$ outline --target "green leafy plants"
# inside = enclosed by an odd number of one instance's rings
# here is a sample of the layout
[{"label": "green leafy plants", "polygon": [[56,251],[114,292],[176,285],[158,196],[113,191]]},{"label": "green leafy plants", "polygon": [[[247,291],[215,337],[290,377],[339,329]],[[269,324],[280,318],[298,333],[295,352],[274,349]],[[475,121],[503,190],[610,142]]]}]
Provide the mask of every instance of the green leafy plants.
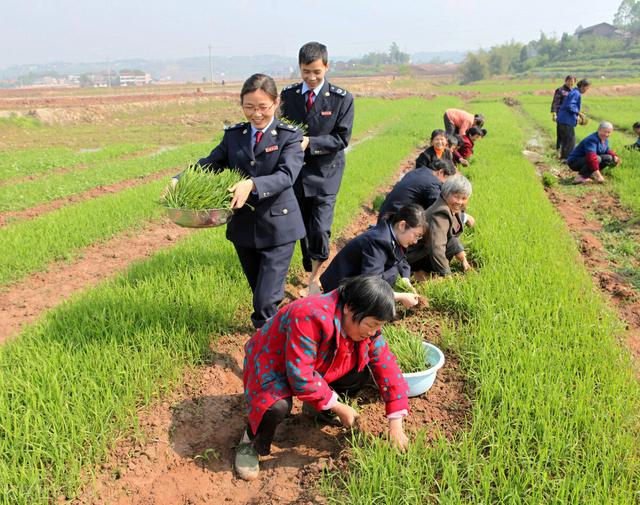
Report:
[{"label": "green leafy plants", "polygon": [[226,169],[217,173],[208,172],[197,165],[186,169],[181,175],[176,185],[170,187],[161,199],[161,203],[168,208],[196,210],[221,209],[229,208],[233,194],[228,189],[246,178],[236,170]]},{"label": "green leafy plants", "polygon": [[400,368],[405,373],[410,373],[422,371],[430,367],[426,363],[426,357],[421,337],[413,333],[407,328],[403,326],[387,326],[384,330],[384,335],[390,349],[396,357]]},{"label": "green leafy plants", "polygon": [[552,173],[548,172],[544,172],[542,175],[542,181],[544,186],[548,188],[552,187],[557,185],[558,182],[557,177],[555,177]]}]

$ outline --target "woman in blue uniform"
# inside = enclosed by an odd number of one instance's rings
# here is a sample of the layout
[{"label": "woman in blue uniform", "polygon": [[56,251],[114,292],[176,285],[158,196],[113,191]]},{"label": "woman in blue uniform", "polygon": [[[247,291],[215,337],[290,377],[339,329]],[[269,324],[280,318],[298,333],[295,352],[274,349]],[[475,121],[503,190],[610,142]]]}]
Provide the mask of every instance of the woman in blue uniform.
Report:
[{"label": "woman in blue uniform", "polygon": [[229,188],[233,193],[231,207],[236,210],[227,227],[226,236],[234,245],[242,267],[253,293],[253,311],[251,318],[254,327],[259,328],[275,313],[284,296],[284,285],[296,241],[305,237],[305,228],[293,189],[293,185],[303,165],[302,134],[298,128],[281,122],[276,117],[280,101],[274,80],[265,74],[253,74],[243,85],[240,96],[242,109],[248,121],[226,128],[222,141],[207,157],[198,160],[197,165],[212,171],[219,171],[227,167],[236,169],[248,178]]},{"label": "woman in blue uniform", "polygon": [[[379,275],[393,287],[399,275],[408,282],[410,274],[410,269],[405,257],[405,249],[414,244],[418,243],[425,231],[426,223],[423,208],[415,203],[403,207],[396,212],[387,214],[383,220],[373,227],[348,242],[336,255],[320,278],[321,285],[325,293],[336,289],[343,279],[360,275]],[[407,307],[415,306],[418,302],[418,296],[412,293],[394,293],[395,300],[400,302]]]}]

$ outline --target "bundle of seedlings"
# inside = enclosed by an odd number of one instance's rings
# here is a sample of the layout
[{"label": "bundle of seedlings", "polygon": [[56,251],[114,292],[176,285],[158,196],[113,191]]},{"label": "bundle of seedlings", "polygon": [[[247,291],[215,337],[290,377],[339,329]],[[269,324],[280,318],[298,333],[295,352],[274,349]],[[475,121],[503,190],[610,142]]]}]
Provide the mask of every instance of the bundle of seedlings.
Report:
[{"label": "bundle of seedlings", "polygon": [[216,173],[203,170],[200,166],[191,166],[184,171],[175,185],[169,188],[161,198],[161,204],[170,209],[185,209],[197,211],[215,209],[230,209],[230,205],[233,195],[228,189],[246,178],[236,170],[226,169]]},{"label": "bundle of seedlings", "polygon": [[383,333],[389,347],[393,354],[396,356],[398,364],[403,373],[411,373],[423,371],[432,366],[426,362],[426,355],[422,339],[419,335],[412,333],[408,328],[400,326],[385,326]]}]

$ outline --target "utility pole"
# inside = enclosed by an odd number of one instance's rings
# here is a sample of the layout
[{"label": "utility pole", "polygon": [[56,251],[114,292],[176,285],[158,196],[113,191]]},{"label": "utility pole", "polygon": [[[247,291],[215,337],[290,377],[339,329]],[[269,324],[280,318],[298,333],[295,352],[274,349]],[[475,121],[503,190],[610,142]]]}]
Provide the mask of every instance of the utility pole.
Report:
[{"label": "utility pole", "polygon": [[212,91],[214,86],[213,73],[213,67],[212,50],[212,46],[210,45],[208,46],[209,52],[209,56],[210,76],[211,85]]}]

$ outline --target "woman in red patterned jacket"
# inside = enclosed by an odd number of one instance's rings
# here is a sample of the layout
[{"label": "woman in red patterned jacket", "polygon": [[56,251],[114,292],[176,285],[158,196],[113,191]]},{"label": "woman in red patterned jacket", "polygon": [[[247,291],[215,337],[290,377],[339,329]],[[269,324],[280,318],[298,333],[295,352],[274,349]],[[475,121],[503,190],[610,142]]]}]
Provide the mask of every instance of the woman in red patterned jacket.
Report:
[{"label": "woman in red patterned jacket", "polygon": [[402,425],[402,418],[408,414],[408,386],[381,333],[381,326],[395,317],[395,305],[392,287],[378,276],[359,276],[348,279],[337,289],[326,294],[312,296],[292,302],[281,309],[246,343],[243,371],[245,398],[248,408],[248,426],[236,450],[235,467],[239,476],[246,480],[257,478],[259,470],[259,455],[268,455],[276,428],[291,410],[293,396],[301,399],[312,412],[333,411],[344,426],[353,427],[357,415],[356,411],[340,399],[339,394],[352,395],[369,380],[371,370],[386,406],[390,441],[403,450],[409,444]]}]

